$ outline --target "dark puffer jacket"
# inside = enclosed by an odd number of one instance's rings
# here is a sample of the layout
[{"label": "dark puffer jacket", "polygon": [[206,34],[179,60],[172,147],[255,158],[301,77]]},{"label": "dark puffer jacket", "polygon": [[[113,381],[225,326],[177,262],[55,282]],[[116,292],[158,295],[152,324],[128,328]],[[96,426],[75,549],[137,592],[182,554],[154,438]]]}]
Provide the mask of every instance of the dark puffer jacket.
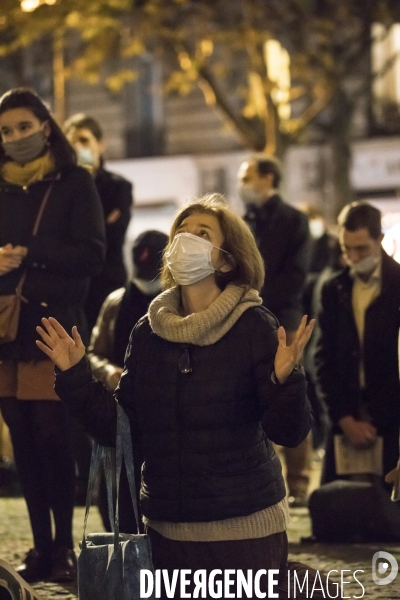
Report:
[{"label": "dark puffer jacket", "polygon": [[[184,345],[167,341],[152,333],[147,316],[141,319],[132,332],[126,367],[115,397],[125,409],[131,422],[133,441],[141,445],[143,452],[141,503],[142,512],[147,518],[176,522],[210,521],[248,515],[279,502],[286,494],[280,463],[269,440],[288,446],[295,446],[304,439],[310,429],[310,411],[306,395],[306,384],[302,369],[294,371],[283,386],[272,383],[273,360],[277,347],[276,320],[270,312],[261,306],[248,309],[219,341],[209,346]],[[74,367],[57,375],[55,387],[58,395],[67,402],[73,415],[81,420],[93,436],[105,445],[114,445],[116,421],[115,403],[110,392],[92,377],[87,359],[83,360]],[[179,362],[186,351],[189,355],[192,372],[180,373]]]},{"label": "dark puffer jacket", "polygon": [[17,340],[0,346],[0,360],[16,359],[23,360],[42,360],[47,357],[36,347],[37,334],[35,329],[42,317],[55,316],[69,331],[73,325],[77,325],[84,335],[86,329],[83,307],[90,279],[102,269],[105,252],[105,239],[103,211],[92,177],[81,167],[72,166],[62,171],[60,177],[56,179],[40,223],[38,234],[32,238],[33,226],[45,193],[55,176],[49,176],[42,180],[23,187],[0,180],[0,247],[7,244],[27,246],[28,254],[21,267],[0,277],[0,295],[13,294],[25,267],[27,271],[23,294],[29,302],[22,305],[21,315]]}]

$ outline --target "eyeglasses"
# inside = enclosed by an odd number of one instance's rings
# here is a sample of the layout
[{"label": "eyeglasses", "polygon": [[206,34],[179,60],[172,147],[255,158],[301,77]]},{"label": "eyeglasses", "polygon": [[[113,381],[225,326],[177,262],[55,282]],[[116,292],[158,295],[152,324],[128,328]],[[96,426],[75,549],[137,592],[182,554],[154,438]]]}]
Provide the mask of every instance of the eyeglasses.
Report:
[{"label": "eyeglasses", "polygon": [[190,359],[189,346],[185,345],[183,353],[180,357],[178,363],[180,373],[183,374],[191,373],[192,371],[191,361]]}]

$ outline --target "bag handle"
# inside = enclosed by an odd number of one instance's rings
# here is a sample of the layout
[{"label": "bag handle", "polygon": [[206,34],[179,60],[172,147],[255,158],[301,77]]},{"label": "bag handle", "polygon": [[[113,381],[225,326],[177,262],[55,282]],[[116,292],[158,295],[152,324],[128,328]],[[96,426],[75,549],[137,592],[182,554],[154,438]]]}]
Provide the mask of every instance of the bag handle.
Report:
[{"label": "bag handle", "polygon": [[136,521],[137,532],[139,535],[139,513],[137,500],[135,479],[134,470],[133,452],[130,425],[128,417],[121,405],[117,402],[117,427],[116,450],[116,503],[114,529],[114,549],[117,551],[119,539],[119,492],[120,478],[123,458],[125,463],[130,492]]},{"label": "bag handle", "polygon": [[82,542],[82,548],[86,548],[86,544],[85,535],[88,517],[90,508],[92,501],[94,491],[104,451],[104,447],[99,445],[97,442],[93,442],[89,475],[88,485],[86,499],[86,504],[84,522]]},{"label": "bag handle", "polygon": [[[50,184],[47,189],[43,198],[37,215],[35,221],[34,226],[32,232],[32,236],[36,236],[39,228],[43,213],[49,198],[54,185],[55,180],[59,180],[62,174],[58,173],[56,177]],[[28,301],[22,296],[22,290],[27,274],[27,270],[25,269],[18,283],[15,291],[16,295],[26,302]]]},{"label": "bag handle", "polygon": [[117,424],[115,461],[116,487],[116,500],[115,519],[114,517],[112,491],[113,465],[112,454],[114,449],[102,446],[95,441],[93,443],[86,501],[82,543],[82,548],[86,547],[85,535],[88,517],[96,483],[98,478],[101,464],[103,461],[105,468],[105,473],[107,488],[107,494],[109,518],[114,535],[114,551],[117,552],[119,548],[119,486],[123,458],[125,463],[130,492],[133,505],[138,535],[139,533],[139,513],[136,492],[132,443],[129,420],[123,408],[117,402]]}]

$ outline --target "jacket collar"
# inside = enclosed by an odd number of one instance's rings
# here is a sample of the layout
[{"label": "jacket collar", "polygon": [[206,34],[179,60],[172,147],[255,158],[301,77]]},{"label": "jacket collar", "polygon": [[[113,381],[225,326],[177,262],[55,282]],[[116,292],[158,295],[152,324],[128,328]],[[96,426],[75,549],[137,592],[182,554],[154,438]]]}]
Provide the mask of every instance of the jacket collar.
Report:
[{"label": "jacket collar", "polygon": [[283,204],[283,202],[279,194],[275,194],[270,197],[260,206],[253,204],[249,204],[247,210],[246,214],[246,218],[252,219],[260,221],[270,222],[277,208]]}]

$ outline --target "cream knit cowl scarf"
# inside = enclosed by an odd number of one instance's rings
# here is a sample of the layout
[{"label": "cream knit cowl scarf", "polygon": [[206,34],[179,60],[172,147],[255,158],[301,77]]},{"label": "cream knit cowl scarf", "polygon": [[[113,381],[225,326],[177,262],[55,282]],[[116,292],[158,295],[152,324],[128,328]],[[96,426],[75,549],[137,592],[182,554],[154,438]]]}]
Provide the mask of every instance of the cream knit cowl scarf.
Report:
[{"label": "cream knit cowl scarf", "polygon": [[214,344],[224,336],[248,308],[262,304],[262,300],[257,291],[233,284],[229,284],[208,308],[200,312],[183,317],[179,313],[181,302],[181,294],[179,286],[165,291],[154,299],[150,305],[148,313],[151,329],[160,337],[172,342],[181,343],[187,343],[202,346]]}]

